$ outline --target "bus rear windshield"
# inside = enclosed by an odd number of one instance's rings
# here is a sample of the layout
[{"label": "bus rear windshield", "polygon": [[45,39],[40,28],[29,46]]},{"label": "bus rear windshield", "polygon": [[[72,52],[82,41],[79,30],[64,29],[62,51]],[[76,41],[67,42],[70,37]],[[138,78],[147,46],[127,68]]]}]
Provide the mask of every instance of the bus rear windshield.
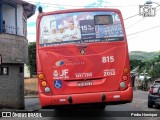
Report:
[{"label": "bus rear windshield", "polygon": [[75,44],[83,42],[89,43],[96,42],[98,42],[119,41],[124,39],[124,35],[121,22],[119,17],[117,13],[113,12],[74,12],[70,13],[56,14],[53,15],[43,16],[41,20],[40,27],[40,42],[39,42],[41,46],[47,46],[67,44]]}]

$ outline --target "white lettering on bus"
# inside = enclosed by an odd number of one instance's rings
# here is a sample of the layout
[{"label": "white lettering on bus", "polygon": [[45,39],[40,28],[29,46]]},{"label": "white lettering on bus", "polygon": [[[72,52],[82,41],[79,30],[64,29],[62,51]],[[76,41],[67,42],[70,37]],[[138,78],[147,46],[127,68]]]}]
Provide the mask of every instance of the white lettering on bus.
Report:
[{"label": "white lettering on bus", "polygon": [[102,59],[103,64],[104,63],[109,62],[107,63],[111,62],[114,62],[115,58],[114,60],[114,56],[103,56]]},{"label": "white lettering on bus", "polygon": [[90,73],[75,73],[76,78],[91,77],[92,77],[92,72],[88,72]]},{"label": "white lettering on bus", "polygon": [[68,73],[68,69],[63,69],[62,71],[61,69],[61,73],[59,70],[54,70],[53,72],[53,76],[56,78],[69,78]]},{"label": "white lettering on bus", "polygon": [[104,76],[112,76],[116,75],[115,69],[108,69],[104,70]]}]

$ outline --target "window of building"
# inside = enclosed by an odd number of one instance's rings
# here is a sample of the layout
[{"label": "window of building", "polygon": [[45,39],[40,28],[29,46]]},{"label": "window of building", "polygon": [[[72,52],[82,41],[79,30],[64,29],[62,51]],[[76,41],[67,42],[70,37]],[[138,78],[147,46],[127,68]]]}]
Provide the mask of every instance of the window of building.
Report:
[{"label": "window of building", "polygon": [[0,67],[0,75],[9,75],[9,67]]},{"label": "window of building", "polygon": [[20,73],[24,73],[24,67],[22,65],[20,68]]}]

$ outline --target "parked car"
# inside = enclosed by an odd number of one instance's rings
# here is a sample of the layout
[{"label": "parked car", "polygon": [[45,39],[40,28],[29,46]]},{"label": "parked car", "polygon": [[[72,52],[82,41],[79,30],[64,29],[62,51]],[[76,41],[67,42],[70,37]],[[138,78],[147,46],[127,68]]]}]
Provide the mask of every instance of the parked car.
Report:
[{"label": "parked car", "polygon": [[154,81],[153,85],[150,86],[148,98],[148,108],[152,108],[154,104],[155,105],[157,106],[155,107],[160,107],[160,81],[158,82],[159,81]]},{"label": "parked car", "polygon": [[160,85],[160,79],[158,79],[154,81],[154,85],[156,82],[158,84],[159,83]]}]

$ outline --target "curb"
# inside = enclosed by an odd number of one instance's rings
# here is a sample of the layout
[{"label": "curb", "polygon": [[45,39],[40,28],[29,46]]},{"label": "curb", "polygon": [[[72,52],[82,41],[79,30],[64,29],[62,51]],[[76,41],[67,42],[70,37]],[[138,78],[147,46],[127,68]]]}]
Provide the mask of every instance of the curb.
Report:
[{"label": "curb", "polygon": [[29,95],[31,96],[26,96],[24,97],[25,99],[30,98],[38,98],[38,95]]}]

